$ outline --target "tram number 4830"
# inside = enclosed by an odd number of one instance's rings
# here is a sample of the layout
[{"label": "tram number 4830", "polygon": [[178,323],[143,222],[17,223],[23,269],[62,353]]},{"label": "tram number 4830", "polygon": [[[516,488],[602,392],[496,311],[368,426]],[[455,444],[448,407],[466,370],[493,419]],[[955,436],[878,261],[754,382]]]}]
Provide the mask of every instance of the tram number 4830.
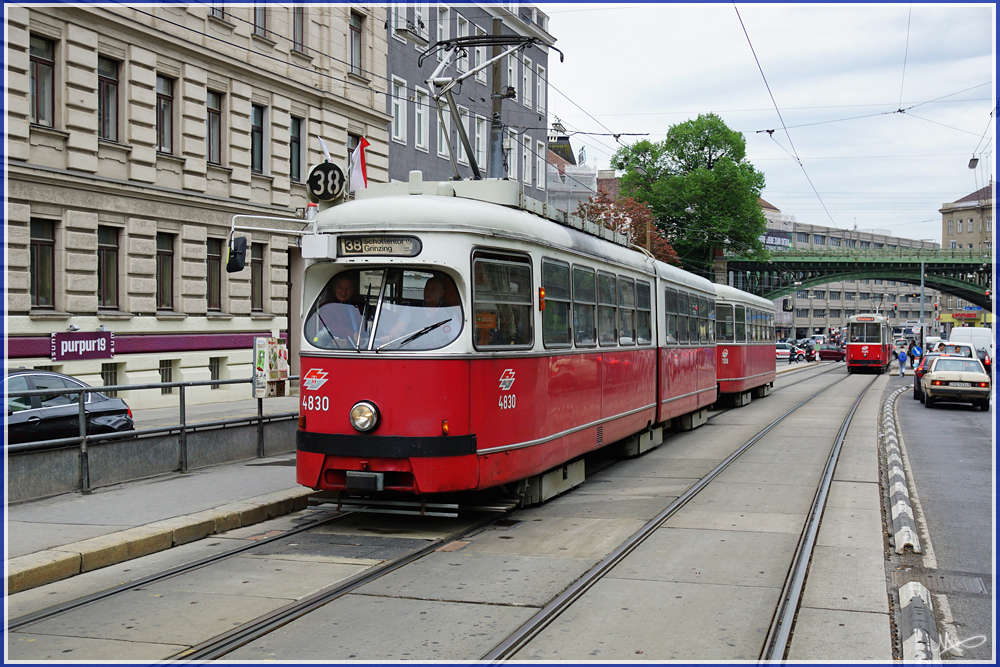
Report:
[{"label": "tram number 4830", "polygon": [[516,406],[516,395],[512,394],[505,394],[500,396],[498,405],[501,410],[505,410],[512,409]]},{"label": "tram number 4830", "polygon": [[302,406],[304,410],[321,411],[329,411],[329,396],[315,396],[311,395],[303,397],[302,402]]}]

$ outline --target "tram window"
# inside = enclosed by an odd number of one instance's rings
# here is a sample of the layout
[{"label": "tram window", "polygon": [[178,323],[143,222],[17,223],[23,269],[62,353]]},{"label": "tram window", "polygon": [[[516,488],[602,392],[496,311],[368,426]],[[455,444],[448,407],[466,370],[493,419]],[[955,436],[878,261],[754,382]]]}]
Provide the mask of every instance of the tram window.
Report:
[{"label": "tram window", "polygon": [[707,298],[703,296],[698,296],[699,306],[699,339],[702,344],[707,344],[709,341],[708,329],[709,325],[708,314],[708,302]]},{"label": "tram window", "polygon": [[529,260],[516,255],[495,255],[491,253],[476,254],[473,261],[474,275],[473,295],[476,333],[475,346],[480,349],[485,348],[517,346],[530,346],[532,342],[532,293],[531,268]]},{"label": "tram window", "polygon": [[750,342],[756,343],[759,342],[759,318],[757,309],[750,308],[748,311],[748,320],[750,324],[749,328],[750,330]]},{"label": "tram window", "polygon": [[745,319],[746,315],[744,306],[735,306],[734,313],[734,326],[735,338],[734,342],[739,343],[746,343],[746,328]]},{"label": "tram window", "polygon": [[367,285],[374,289],[376,296],[380,288],[383,271],[366,271],[351,270],[338,273],[330,278],[313,303],[304,321],[304,334],[307,340],[312,346],[322,349],[357,349],[358,345],[367,347],[370,331],[365,318],[374,315],[374,309],[370,308],[366,312],[364,298],[358,289],[363,275]]},{"label": "tram window", "polygon": [[570,321],[570,269],[568,264],[548,259],[542,259],[542,286],[545,291],[545,309],[542,313],[543,337],[543,344],[547,347],[567,347],[571,345]]},{"label": "tram window", "polygon": [[717,304],[716,340],[721,343],[730,343],[734,342],[734,317],[733,306],[728,304]]},{"label": "tram window", "polygon": [[665,334],[666,344],[671,345],[678,343],[678,318],[677,314],[678,302],[678,296],[676,291],[671,289],[666,289],[664,306],[665,314]]},{"label": "tram window", "polygon": [[619,315],[619,345],[635,345],[635,285],[632,279],[619,277],[618,282],[619,291],[618,295]]},{"label": "tram window", "polygon": [[849,328],[849,341],[855,343],[878,343],[882,342],[880,324],[874,323],[852,322]]},{"label": "tram window", "polygon": [[684,292],[678,291],[677,305],[678,311],[677,338],[679,343],[683,344],[689,342],[688,315],[688,295]]},{"label": "tram window", "polygon": [[595,346],[597,344],[595,312],[596,306],[596,291],[595,274],[592,269],[574,266],[573,271],[573,325],[576,345],[583,347]]},{"label": "tram window", "polygon": [[651,324],[652,320],[651,311],[650,284],[641,281],[637,281],[636,286],[636,300],[637,310],[636,335],[637,343],[641,345],[646,345],[652,343],[652,331]]},{"label": "tram window", "polygon": [[708,324],[709,344],[716,344],[716,332],[715,328],[716,312],[716,303],[714,299],[710,298],[707,300],[708,306]]},{"label": "tram window", "polygon": [[617,316],[616,311],[616,276],[599,273],[597,277],[598,291],[598,338],[601,346],[616,346],[618,338],[616,327]]},{"label": "tram window", "polygon": [[688,296],[689,312],[689,342],[696,345],[699,341],[698,304],[698,296],[693,294]]}]

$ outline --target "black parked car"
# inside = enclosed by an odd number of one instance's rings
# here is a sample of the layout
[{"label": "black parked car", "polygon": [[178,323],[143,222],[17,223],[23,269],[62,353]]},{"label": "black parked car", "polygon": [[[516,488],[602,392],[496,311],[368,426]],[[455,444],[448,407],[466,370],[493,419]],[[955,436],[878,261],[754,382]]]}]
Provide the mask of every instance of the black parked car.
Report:
[{"label": "black parked car", "polygon": [[[78,394],[70,393],[30,396],[9,396],[13,392],[48,389],[56,390],[90,386],[72,377],[53,372],[33,369],[8,370],[4,383],[4,391],[7,403],[7,423],[5,431],[5,441],[9,444],[73,437],[78,437],[80,432]],[[85,408],[88,435],[135,430],[131,410],[122,399],[110,397],[98,392],[86,393]]]}]

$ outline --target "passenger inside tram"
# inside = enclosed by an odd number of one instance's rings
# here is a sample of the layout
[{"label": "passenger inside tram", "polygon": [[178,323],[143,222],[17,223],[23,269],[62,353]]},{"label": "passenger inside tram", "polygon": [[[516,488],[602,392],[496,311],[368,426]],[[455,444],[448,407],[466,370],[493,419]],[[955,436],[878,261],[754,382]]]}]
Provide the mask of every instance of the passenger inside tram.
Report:
[{"label": "passenger inside tram", "polygon": [[359,331],[363,320],[363,300],[358,295],[356,271],[338,273],[327,283],[306,319],[305,328],[307,337],[315,346],[327,349],[357,349]]}]

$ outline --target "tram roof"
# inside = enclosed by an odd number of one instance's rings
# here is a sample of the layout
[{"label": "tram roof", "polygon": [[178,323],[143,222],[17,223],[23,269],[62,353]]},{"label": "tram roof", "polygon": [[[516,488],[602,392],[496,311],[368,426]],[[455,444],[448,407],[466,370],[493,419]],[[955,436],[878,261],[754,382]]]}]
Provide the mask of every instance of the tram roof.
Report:
[{"label": "tram roof", "polygon": [[[649,257],[641,252],[611,241],[607,237],[614,232],[576,218],[572,226],[565,213],[550,210],[547,205],[524,196],[516,181],[459,181],[437,182],[415,179],[413,171],[408,183],[375,184],[357,192],[354,201],[321,209],[316,216],[317,231],[321,233],[352,232],[376,230],[380,232],[407,231],[411,233],[415,230],[463,232],[508,239],[578,253],[648,274],[656,273],[660,278],[681,284],[692,289],[714,292],[714,285],[706,279]],[[541,215],[550,211],[556,215],[547,218]]]},{"label": "tram roof", "polygon": [[724,284],[713,284],[718,299],[728,302],[742,303],[763,309],[773,311],[775,308],[775,304],[769,300]]}]

